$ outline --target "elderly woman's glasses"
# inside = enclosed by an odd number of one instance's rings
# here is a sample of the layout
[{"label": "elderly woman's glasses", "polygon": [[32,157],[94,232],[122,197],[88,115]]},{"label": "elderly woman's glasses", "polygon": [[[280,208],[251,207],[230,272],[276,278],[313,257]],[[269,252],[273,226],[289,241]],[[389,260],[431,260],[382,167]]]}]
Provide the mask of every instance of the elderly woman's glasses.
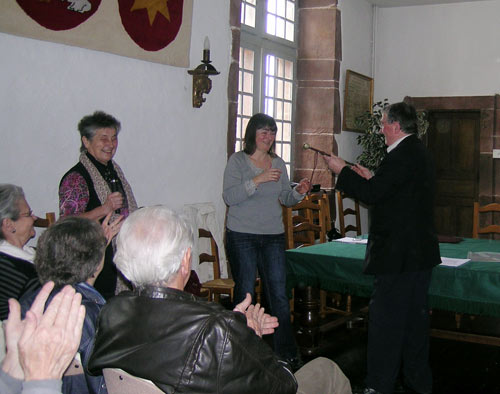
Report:
[{"label": "elderly woman's glasses", "polygon": [[30,208],[29,212],[25,213],[20,213],[19,216],[22,217],[31,217],[33,216],[33,212]]}]

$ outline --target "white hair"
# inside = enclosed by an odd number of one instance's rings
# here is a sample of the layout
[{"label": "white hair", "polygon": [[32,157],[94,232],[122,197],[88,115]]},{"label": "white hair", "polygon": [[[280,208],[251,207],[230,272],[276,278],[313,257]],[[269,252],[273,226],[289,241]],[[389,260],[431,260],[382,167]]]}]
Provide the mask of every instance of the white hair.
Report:
[{"label": "white hair", "polygon": [[191,229],[187,222],[178,214],[164,206],[153,206],[139,209],[130,215],[123,224],[117,238],[117,249],[114,259],[116,266],[123,274],[128,279],[138,288],[148,285],[158,285],[168,283],[173,279],[179,270],[183,258],[188,248],[192,249],[194,241]]}]

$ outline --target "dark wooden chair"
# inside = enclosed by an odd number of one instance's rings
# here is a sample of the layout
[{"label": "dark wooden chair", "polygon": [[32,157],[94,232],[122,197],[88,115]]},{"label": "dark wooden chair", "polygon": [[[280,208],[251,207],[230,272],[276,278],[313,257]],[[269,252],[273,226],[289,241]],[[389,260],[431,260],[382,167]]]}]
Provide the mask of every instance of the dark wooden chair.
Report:
[{"label": "dark wooden chair", "polygon": [[34,223],[35,228],[36,227],[43,228],[47,228],[51,225],[56,222],[56,217],[54,212],[47,212],[46,215],[45,219],[43,218],[37,217],[37,218]]}]

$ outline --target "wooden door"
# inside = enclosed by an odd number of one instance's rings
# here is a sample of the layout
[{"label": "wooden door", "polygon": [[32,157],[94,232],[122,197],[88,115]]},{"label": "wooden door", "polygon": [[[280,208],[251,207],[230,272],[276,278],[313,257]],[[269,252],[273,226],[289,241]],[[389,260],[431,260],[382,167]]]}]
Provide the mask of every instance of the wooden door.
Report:
[{"label": "wooden door", "polygon": [[480,113],[476,111],[430,111],[428,115],[429,125],[427,136],[428,147],[433,154],[436,166],[436,173],[437,185],[435,207],[435,221],[438,234],[471,237],[472,231],[473,209],[473,202],[477,201],[479,176],[479,139]]}]

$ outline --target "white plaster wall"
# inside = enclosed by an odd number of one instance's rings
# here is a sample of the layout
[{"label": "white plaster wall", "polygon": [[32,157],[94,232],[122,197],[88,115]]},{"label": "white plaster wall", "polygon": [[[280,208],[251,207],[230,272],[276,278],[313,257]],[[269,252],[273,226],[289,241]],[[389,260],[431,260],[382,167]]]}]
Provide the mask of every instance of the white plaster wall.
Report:
[{"label": "white plaster wall", "polygon": [[133,189],[139,205],[165,204],[180,210],[185,203],[213,202],[217,207],[219,224],[223,224],[225,206],[222,200],[222,178],[226,160],[227,108],[227,77],[230,59],[231,36],[229,26],[229,1],[194,0],[190,61],[190,69],[200,64],[205,35],[210,37],[212,62],[221,74],[212,78],[212,89],[201,109],[193,109],[191,99],[192,79],[185,68],[178,68],[65,45],[29,39],[0,33],[0,133],[0,183],[16,183],[24,188],[28,201],[36,214],[52,211],[58,212],[58,184],[63,174],[78,161],[80,142],[77,125],[81,117],[98,109],[111,113],[123,123],[115,159],[122,167]]},{"label": "white plaster wall", "polygon": [[496,0],[425,6],[382,8],[377,8],[375,83],[375,94],[378,99],[388,98],[391,102],[400,101],[406,96],[435,96],[488,95],[500,93],[500,31],[499,27],[500,1]]},{"label": "white plaster wall", "polygon": [[[372,58],[373,24],[373,6],[364,0],[339,0],[339,7],[341,13],[342,35],[342,54],[340,88],[341,105],[343,109],[346,70],[351,70],[367,76],[372,76]],[[341,157],[352,162],[356,162],[357,157],[361,154],[361,150],[355,139],[360,133],[348,131],[342,131],[341,134],[334,135],[338,146],[338,152]],[[368,227],[367,210],[363,206],[361,209],[362,232],[368,233]],[[351,219],[347,224],[354,223]],[[345,206],[350,206],[347,202]]]}]

